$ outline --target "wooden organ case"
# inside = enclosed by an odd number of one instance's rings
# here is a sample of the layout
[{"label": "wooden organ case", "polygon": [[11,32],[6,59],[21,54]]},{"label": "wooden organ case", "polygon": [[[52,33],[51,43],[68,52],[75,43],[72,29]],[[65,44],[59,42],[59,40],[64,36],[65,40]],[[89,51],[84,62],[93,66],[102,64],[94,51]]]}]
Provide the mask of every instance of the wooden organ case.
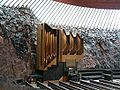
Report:
[{"label": "wooden organ case", "polygon": [[54,29],[49,26],[48,25],[44,23],[45,24],[38,25],[37,34],[37,59],[36,64],[38,65],[35,67],[39,70],[43,70],[48,69],[46,68],[52,66],[50,65],[55,65],[59,63],[60,62],[66,62],[66,64],[70,67],[72,67],[75,63],[75,61],[76,63],[78,59],[79,61],[83,56],[83,40],[77,33],[74,37],[71,32],[67,35],[63,29]]}]

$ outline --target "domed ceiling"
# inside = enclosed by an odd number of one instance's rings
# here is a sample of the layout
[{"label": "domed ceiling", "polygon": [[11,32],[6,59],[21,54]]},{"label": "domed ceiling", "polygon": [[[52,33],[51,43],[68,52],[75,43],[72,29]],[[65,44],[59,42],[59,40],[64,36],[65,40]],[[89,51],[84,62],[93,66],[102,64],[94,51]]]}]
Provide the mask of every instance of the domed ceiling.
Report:
[{"label": "domed ceiling", "polygon": [[[119,30],[120,28],[120,4],[120,0],[114,0],[116,1],[110,0],[99,0],[99,3],[98,0],[63,0],[43,0],[0,0],[0,9],[2,5],[6,6],[15,7],[26,7],[30,9],[40,22],[54,25],[59,26],[57,25],[63,26],[67,26],[81,28],[88,28],[92,29],[95,28],[111,30]],[[82,6],[83,5],[94,5],[92,7],[94,6],[99,7],[99,8],[92,8],[80,6],[75,6],[82,4],[79,2],[83,2]],[[101,7],[98,5],[103,5],[105,9],[99,9]],[[113,8],[114,4],[115,5],[114,9],[109,9],[112,8]],[[70,5],[73,4],[75,4],[76,2],[76,5]],[[71,4],[65,4],[67,3],[71,3]],[[66,3],[62,3],[62,2],[66,2]],[[8,14],[10,13],[8,12],[7,12]],[[108,7],[109,5],[110,7]],[[70,2],[67,2],[68,1]],[[107,4],[108,3],[110,4]]]},{"label": "domed ceiling", "polygon": [[95,8],[108,9],[116,9],[120,8],[120,0],[56,0],[56,1],[65,3],[74,5],[88,7]]}]

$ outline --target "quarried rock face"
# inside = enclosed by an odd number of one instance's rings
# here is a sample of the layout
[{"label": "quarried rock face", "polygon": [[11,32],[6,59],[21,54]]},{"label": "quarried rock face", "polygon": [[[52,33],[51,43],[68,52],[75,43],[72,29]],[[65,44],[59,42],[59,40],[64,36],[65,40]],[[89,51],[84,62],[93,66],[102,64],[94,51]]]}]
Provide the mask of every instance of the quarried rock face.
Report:
[{"label": "quarried rock face", "polygon": [[[19,59],[17,55],[16,56],[16,51],[11,42],[8,42],[8,40],[3,40],[5,41],[1,44],[0,45],[0,74],[7,77],[8,78],[24,78],[25,75],[29,75],[31,72],[30,63],[31,59],[30,61],[30,56],[25,56],[23,60]],[[28,60],[25,60],[26,59]]]},{"label": "quarried rock face", "polygon": [[[84,55],[85,55],[83,59],[79,61],[78,68],[87,68],[108,69],[120,69],[120,37],[119,37],[120,35],[119,30],[108,30],[104,29],[106,30],[100,29],[89,29],[85,32],[84,30],[82,34],[82,35],[84,38]],[[91,62],[91,58],[88,57],[92,57],[93,58]],[[89,64],[89,68],[88,66],[88,63],[90,63],[92,64]],[[86,55],[87,53],[87,57]],[[83,63],[80,63],[81,62]]]},{"label": "quarried rock face", "polygon": [[77,68],[80,69],[86,69],[95,68],[96,64],[95,60],[96,61],[95,59],[94,61],[94,57],[93,57],[89,54],[85,53],[83,59],[78,61],[80,62],[77,63]]},{"label": "quarried rock face", "polygon": [[0,75],[2,75],[8,78],[23,78],[28,75],[31,74],[31,70],[32,70],[35,63],[36,54],[35,50],[36,34],[36,19],[34,15],[31,11],[32,10],[23,7],[19,8],[9,7],[4,6],[0,6]]}]

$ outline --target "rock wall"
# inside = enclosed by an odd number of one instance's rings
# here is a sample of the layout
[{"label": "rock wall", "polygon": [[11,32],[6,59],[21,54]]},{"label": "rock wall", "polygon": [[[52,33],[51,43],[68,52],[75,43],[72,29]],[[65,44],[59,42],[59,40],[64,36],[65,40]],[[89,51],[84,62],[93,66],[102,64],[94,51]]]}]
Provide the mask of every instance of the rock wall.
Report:
[{"label": "rock wall", "polygon": [[[120,69],[120,39],[119,34],[120,36],[119,32],[120,30],[116,30],[104,29],[87,29],[83,28],[85,29],[81,32],[78,33],[82,36],[83,36],[84,40],[84,56],[83,60],[79,61],[83,63],[79,63],[78,66],[79,69],[83,69],[88,68],[89,65],[89,68],[106,69]],[[87,58],[86,56],[87,53]],[[88,58],[90,57],[91,57],[91,58]],[[92,62],[91,59],[92,58]],[[82,65],[83,67],[81,67]],[[83,65],[84,63],[84,66]]]},{"label": "rock wall", "polygon": [[2,75],[8,78],[23,78],[27,75],[31,74],[31,70],[34,68],[36,56],[35,43],[36,45],[36,26],[37,20],[35,16],[33,14],[29,9],[23,7],[19,8],[9,7],[4,6],[0,6],[0,75]]},{"label": "rock wall", "polygon": [[19,59],[17,55],[16,56],[16,51],[11,42],[7,43],[9,42],[7,40],[3,40],[5,41],[1,44],[0,45],[0,74],[7,77],[8,78],[24,78],[25,75],[29,75],[31,72],[30,65],[30,61],[31,61],[30,57],[26,56],[26,58],[25,56],[23,60]]}]

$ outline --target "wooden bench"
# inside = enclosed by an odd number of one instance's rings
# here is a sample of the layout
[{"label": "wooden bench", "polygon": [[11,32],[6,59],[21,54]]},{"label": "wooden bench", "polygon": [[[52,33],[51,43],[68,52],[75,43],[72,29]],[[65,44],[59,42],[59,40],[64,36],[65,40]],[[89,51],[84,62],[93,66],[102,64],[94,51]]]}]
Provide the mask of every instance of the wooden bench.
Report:
[{"label": "wooden bench", "polygon": [[120,86],[120,83],[115,82],[106,80],[101,79],[98,81],[111,84],[118,86]]},{"label": "wooden bench", "polygon": [[90,83],[86,81],[80,80],[81,85],[82,84],[91,86],[101,90],[109,90],[109,88],[102,85],[97,84],[93,83]]},{"label": "wooden bench", "polygon": [[66,88],[58,85],[51,82],[48,82],[48,87],[49,85],[52,89],[57,90],[70,90]]},{"label": "wooden bench", "polygon": [[84,90],[80,88],[66,83],[64,82],[59,81],[59,85],[64,87],[70,90]]},{"label": "wooden bench", "polygon": [[29,82],[25,81],[25,86],[30,86],[28,87],[34,88]]},{"label": "wooden bench", "polygon": [[89,81],[92,83],[93,83],[105,86],[109,88],[111,89],[109,90],[119,89],[120,90],[120,88],[114,85],[113,85],[106,83],[96,81],[92,80]]},{"label": "wooden bench", "polygon": [[108,69],[109,70],[103,70],[103,74],[102,74],[105,80],[113,80],[113,75],[112,71]]},{"label": "wooden bench", "polygon": [[51,90],[53,89],[49,87],[38,81],[36,82],[38,87],[40,87],[40,89]]},{"label": "wooden bench", "polygon": [[83,70],[78,70],[78,72],[80,76],[80,78],[84,80],[88,80],[93,79],[91,80],[102,79],[103,77],[102,73],[103,71],[102,70],[90,69],[87,70],[87,69]]},{"label": "wooden bench", "polygon": [[120,69],[116,69],[112,70],[112,73],[113,79],[120,79]]},{"label": "wooden bench", "polygon": [[69,80],[71,81],[69,81],[70,84],[75,86],[78,87],[79,87],[86,90],[88,89],[91,90],[99,90],[96,88],[91,86],[78,83],[74,81]]}]

